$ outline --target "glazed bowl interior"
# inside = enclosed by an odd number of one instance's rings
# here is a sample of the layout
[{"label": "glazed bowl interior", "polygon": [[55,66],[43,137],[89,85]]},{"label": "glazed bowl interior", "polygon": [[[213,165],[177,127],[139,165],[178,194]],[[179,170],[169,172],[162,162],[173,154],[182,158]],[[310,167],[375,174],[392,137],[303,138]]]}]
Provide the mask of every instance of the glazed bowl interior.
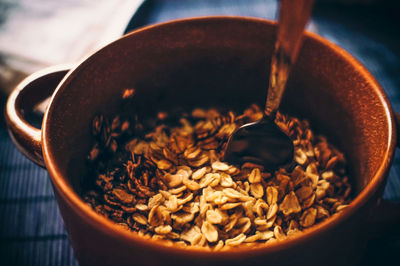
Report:
[{"label": "glazed bowl interior", "polygon": [[[86,157],[94,141],[91,136],[91,121],[95,115],[101,113],[107,116],[118,113],[121,103],[121,95],[126,88],[135,88],[137,99],[131,111],[150,116],[161,110],[168,110],[178,107],[190,110],[194,107],[225,107],[239,111],[253,103],[263,106],[267,89],[270,58],[272,53],[276,26],[270,22],[254,19],[215,18],[206,20],[198,19],[170,23],[137,31],[115,42],[91,56],[68,75],[53,98],[45,122],[45,147],[54,167],[65,180],[66,185],[72,186],[79,196],[81,192],[80,185],[87,176]],[[308,34],[296,64],[291,75],[281,107],[282,112],[308,119],[316,132],[327,136],[329,140],[345,153],[348,161],[350,177],[354,190],[354,196],[360,193],[374,177],[387,155],[390,139],[390,113],[382,101],[384,97],[372,78],[352,59],[340,49],[316,36]]]}]

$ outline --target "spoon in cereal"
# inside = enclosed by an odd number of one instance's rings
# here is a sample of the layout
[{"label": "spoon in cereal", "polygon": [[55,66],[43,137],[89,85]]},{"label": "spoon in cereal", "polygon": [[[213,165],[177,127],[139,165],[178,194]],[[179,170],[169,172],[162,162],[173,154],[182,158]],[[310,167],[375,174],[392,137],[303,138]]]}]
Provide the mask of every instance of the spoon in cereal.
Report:
[{"label": "spoon in cereal", "polygon": [[293,141],[279,128],[275,122],[275,118],[286,84],[291,67],[294,63],[297,57],[301,44],[303,32],[307,22],[310,18],[312,6],[314,0],[279,0],[279,11],[277,37],[271,63],[271,69],[268,92],[264,114],[262,119],[258,121],[246,124],[238,128],[231,136],[228,141],[225,152],[224,160],[233,163],[239,163],[250,162],[263,165],[266,170],[275,171],[278,167],[286,165],[293,161],[294,151]]}]

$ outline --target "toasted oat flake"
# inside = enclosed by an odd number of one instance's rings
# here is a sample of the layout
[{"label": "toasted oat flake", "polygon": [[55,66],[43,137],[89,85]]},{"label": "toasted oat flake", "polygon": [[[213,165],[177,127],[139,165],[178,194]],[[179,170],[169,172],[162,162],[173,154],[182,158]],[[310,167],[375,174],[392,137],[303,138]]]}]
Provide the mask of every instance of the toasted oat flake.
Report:
[{"label": "toasted oat flake", "polygon": [[278,198],[278,191],[275,187],[269,186],[266,189],[267,199],[267,203],[270,205],[277,202]]},{"label": "toasted oat flake", "polygon": [[255,218],[253,222],[254,222],[255,225],[267,225],[267,220],[259,217]]},{"label": "toasted oat flake", "polygon": [[317,219],[321,219],[326,218],[330,216],[329,211],[322,207],[322,206],[317,205],[315,206],[317,210]]},{"label": "toasted oat flake", "polygon": [[284,233],[282,228],[280,227],[282,226],[276,225],[274,228],[274,235],[277,240],[282,240],[287,237],[286,236]]},{"label": "toasted oat flake", "polygon": [[172,227],[169,225],[161,225],[163,226],[159,226],[155,228],[155,232],[158,234],[165,235],[171,232],[172,231]]},{"label": "toasted oat flake", "polygon": [[207,241],[212,242],[216,242],[218,239],[218,232],[216,227],[210,223],[206,221],[204,221],[202,226],[201,229],[202,232],[205,237],[206,237]]},{"label": "toasted oat flake", "polygon": [[183,179],[183,183],[189,190],[196,191],[200,189],[201,188],[200,184],[195,181],[191,180],[188,179],[188,178],[184,178],[186,179]]},{"label": "toasted oat flake", "polygon": [[211,165],[214,170],[223,171],[227,171],[229,169],[229,165],[225,163],[218,161],[215,162],[211,164],[213,165]]},{"label": "toasted oat flake", "polygon": [[234,216],[234,215],[230,217],[230,221],[224,226],[224,230],[227,232],[230,232],[236,224],[238,220],[239,217],[238,216]]},{"label": "toasted oat flake", "polygon": [[160,205],[164,200],[164,198],[160,192],[159,194],[157,194],[150,198],[148,204],[148,208],[151,209],[155,206],[158,205]]},{"label": "toasted oat flake", "polygon": [[166,160],[162,159],[164,160],[157,161],[157,166],[159,169],[166,170],[170,169],[172,167],[172,163],[170,161]]},{"label": "toasted oat flake", "polygon": [[208,186],[216,180],[220,180],[220,175],[217,173],[208,173],[200,180],[199,184],[201,188],[203,188]]},{"label": "toasted oat flake", "polygon": [[200,228],[196,226],[192,226],[189,230],[184,231],[180,236],[181,239],[188,242],[192,245],[194,245],[198,243],[201,239],[202,238],[202,234]]},{"label": "toasted oat flake", "polygon": [[312,194],[312,195],[303,201],[301,207],[303,208],[301,209],[306,209],[312,206],[315,202],[316,194]]},{"label": "toasted oat flake", "polygon": [[232,188],[226,188],[221,191],[225,194],[223,195],[225,195],[229,198],[234,199],[239,199],[246,195],[244,195],[238,191]]},{"label": "toasted oat flake", "polygon": [[181,224],[183,224],[182,225],[192,221],[193,220],[195,216],[194,213],[188,213],[182,212],[184,213],[172,214],[171,217],[176,223]]},{"label": "toasted oat flake", "polygon": [[173,189],[168,190],[169,193],[177,195],[178,194],[184,192],[187,188],[187,187],[183,185],[183,186],[178,187]]},{"label": "toasted oat flake", "polygon": [[193,213],[193,214],[198,212],[200,211],[199,204],[200,206],[199,202],[191,202],[186,204],[184,205],[186,206],[183,206],[182,210],[186,212]]},{"label": "toasted oat flake", "polygon": [[211,223],[212,224],[222,224],[228,220],[228,215],[225,213],[224,213],[218,209],[214,210],[208,210],[206,213],[206,217],[207,221]]},{"label": "toasted oat flake", "polygon": [[229,239],[228,238],[225,242],[226,245],[231,246],[237,246],[241,244],[246,238],[247,237],[243,234],[239,234],[241,235],[237,235],[235,238]]},{"label": "toasted oat flake", "polygon": [[168,200],[164,203],[167,208],[170,212],[175,212],[179,210],[180,208],[179,204],[178,206],[178,201],[176,196],[175,195],[171,195]]},{"label": "toasted oat flake", "polygon": [[178,201],[178,205],[182,205],[186,203],[191,201],[193,198],[193,193],[188,193],[184,198],[176,200]]},{"label": "toasted oat flake", "polygon": [[203,167],[197,170],[192,174],[192,178],[193,180],[197,180],[203,177],[208,171],[207,167]]},{"label": "toasted oat flake", "polygon": [[159,190],[159,194],[161,194],[165,200],[167,200],[173,195],[167,191],[161,190]]},{"label": "toasted oat flake", "polygon": [[115,188],[117,189],[113,189],[113,195],[115,195],[118,199],[120,201],[124,203],[132,203],[134,199],[134,195],[131,194],[124,190]]},{"label": "toasted oat flake", "polygon": [[293,191],[288,194],[287,194],[282,202],[279,206],[280,211],[282,211],[284,215],[289,215],[293,213],[297,213],[301,211],[301,207],[296,196],[294,192]]},{"label": "toasted oat flake", "polygon": [[168,173],[163,176],[163,181],[171,188],[179,186],[181,184],[182,184],[183,179],[182,175],[174,174],[173,174]]},{"label": "toasted oat flake", "polygon": [[264,186],[263,188],[262,184],[258,183],[254,183],[250,185],[250,190],[251,196],[252,194],[255,198],[259,198],[263,197],[264,193]]},{"label": "toasted oat flake", "polygon": [[274,217],[275,217],[275,216],[277,213],[278,209],[278,205],[275,203],[274,203],[271,205],[270,206],[268,210],[267,215],[266,217],[268,221],[269,220]]},{"label": "toasted oat flake", "polygon": [[263,232],[258,231],[257,233],[256,231],[256,234],[259,238],[261,240],[268,240],[274,237],[274,232],[272,231],[261,231]]},{"label": "toasted oat flake", "polygon": [[303,165],[307,162],[307,158],[308,159],[306,154],[301,148],[295,150],[295,155],[294,157],[295,161],[301,165]]},{"label": "toasted oat flake", "polygon": [[148,218],[148,223],[153,226],[157,226],[161,225],[165,221],[169,220],[169,213],[170,212],[166,211],[166,208],[162,206],[157,205],[153,207],[149,213]]},{"label": "toasted oat flake", "polygon": [[329,181],[331,179],[334,177],[334,172],[330,170],[330,171],[323,172],[321,175],[322,178]]},{"label": "toasted oat flake", "polygon": [[223,173],[221,173],[220,176],[221,176],[220,181],[220,185],[223,187],[233,187],[235,183],[234,182],[230,175]]},{"label": "toasted oat flake", "polygon": [[336,208],[336,212],[337,210],[338,212],[346,208],[348,205],[344,204],[345,205],[340,205]]},{"label": "toasted oat flake", "polygon": [[260,235],[256,235],[258,234],[254,235],[248,237],[243,241],[247,243],[252,243],[260,239]]},{"label": "toasted oat flake", "polygon": [[250,230],[251,226],[251,221],[249,217],[242,217],[240,218],[239,218],[237,222],[237,226],[241,226],[240,227],[239,231],[242,233],[246,233]]},{"label": "toasted oat flake", "polygon": [[219,240],[218,242],[214,247],[214,251],[216,251],[221,250],[224,246],[224,241],[223,240]]},{"label": "toasted oat flake", "polygon": [[146,205],[144,204],[136,204],[135,206],[137,210],[142,211],[146,211],[150,208]]},{"label": "toasted oat flake", "polygon": [[132,217],[134,220],[135,221],[140,224],[145,225],[147,224],[147,218],[145,216],[138,213],[134,213],[132,216]]},{"label": "toasted oat flake", "polygon": [[302,186],[301,188],[297,189],[295,193],[299,200],[302,201],[303,201],[311,196],[313,192],[313,188],[312,188],[308,186]]},{"label": "toasted oat flake", "polygon": [[237,207],[241,205],[242,203],[240,202],[236,202],[238,203],[228,203],[224,204],[219,208],[222,210],[229,210]]},{"label": "toasted oat flake", "polygon": [[309,227],[314,224],[317,216],[317,209],[313,208],[309,208],[304,212],[300,218],[300,225],[304,227]]},{"label": "toasted oat flake", "polygon": [[261,182],[261,173],[259,168],[254,168],[251,172],[248,178],[249,182],[252,183],[257,183]]},{"label": "toasted oat flake", "polygon": [[[258,199],[254,206],[254,209],[258,216],[260,217],[264,216],[267,211],[269,210],[269,206],[268,205],[264,200],[260,199]],[[276,211],[275,212],[276,214]]]}]

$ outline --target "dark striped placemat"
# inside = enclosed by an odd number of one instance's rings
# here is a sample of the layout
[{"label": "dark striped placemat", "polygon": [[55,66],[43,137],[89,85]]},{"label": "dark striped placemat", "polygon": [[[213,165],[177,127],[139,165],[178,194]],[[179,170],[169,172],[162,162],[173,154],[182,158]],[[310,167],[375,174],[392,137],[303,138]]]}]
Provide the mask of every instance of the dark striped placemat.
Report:
[{"label": "dark striped placemat", "polygon": [[[56,204],[47,172],[32,163],[21,154],[11,142],[3,121],[0,122],[0,264],[5,265],[77,265],[60,215]],[[400,68],[399,51],[395,49],[397,41],[385,35],[379,27],[379,21],[364,21],[363,13],[359,14],[352,7],[342,6],[337,9],[323,6],[319,6],[314,10],[313,21],[319,34],[328,39],[338,44],[351,53],[367,67],[385,89],[395,110],[400,111]],[[146,25],[178,18],[209,15],[239,15],[275,19],[276,5],[276,0],[256,0],[252,1],[242,0],[150,0],[145,2],[129,23],[127,31]],[[362,265],[389,265],[400,250],[400,243],[398,239],[388,239],[376,240],[370,243]],[[394,164],[391,170],[384,197],[391,200],[400,200],[400,156],[396,155]],[[385,30],[391,36],[392,30],[386,26]],[[376,31],[371,33],[364,29],[368,28]],[[5,105],[3,96],[1,106]],[[380,40],[380,36],[386,36]]]}]

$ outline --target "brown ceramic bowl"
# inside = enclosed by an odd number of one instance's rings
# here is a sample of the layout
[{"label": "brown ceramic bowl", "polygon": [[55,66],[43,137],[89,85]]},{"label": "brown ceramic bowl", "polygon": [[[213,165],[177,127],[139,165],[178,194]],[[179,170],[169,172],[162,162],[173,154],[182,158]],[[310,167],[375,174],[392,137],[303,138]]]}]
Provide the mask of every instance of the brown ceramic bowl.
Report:
[{"label": "brown ceramic bowl", "polygon": [[[19,85],[9,98],[6,110],[6,118],[11,136],[18,147],[35,162],[46,167],[49,171],[56,198],[78,261],[83,265],[120,265],[131,264],[154,265],[170,264],[217,265],[223,264],[316,265],[353,265],[358,261],[366,242],[371,216],[380,200],[395,149],[396,133],[393,112],[381,87],[363,66],[342,49],[315,34],[307,33],[300,55],[291,75],[281,110],[296,116],[309,119],[314,130],[325,135],[347,155],[355,199],[345,210],[291,239],[254,249],[244,247],[227,251],[216,252],[166,245],[162,242],[144,239],[121,228],[92,210],[79,196],[81,179],[86,176],[85,159],[93,142],[90,132],[91,119],[98,113],[112,114],[119,111],[123,89],[134,87],[139,98],[135,111],[150,115],[159,110],[167,110],[172,107],[219,106],[240,109],[254,102],[263,105],[265,96],[276,25],[272,22],[260,19],[232,17],[211,17],[180,20],[143,28],[125,36],[95,53],[71,69],[53,68],[34,74]],[[24,120],[24,116],[34,104],[50,95],[57,86],[44,117],[41,130],[35,129]]]}]

